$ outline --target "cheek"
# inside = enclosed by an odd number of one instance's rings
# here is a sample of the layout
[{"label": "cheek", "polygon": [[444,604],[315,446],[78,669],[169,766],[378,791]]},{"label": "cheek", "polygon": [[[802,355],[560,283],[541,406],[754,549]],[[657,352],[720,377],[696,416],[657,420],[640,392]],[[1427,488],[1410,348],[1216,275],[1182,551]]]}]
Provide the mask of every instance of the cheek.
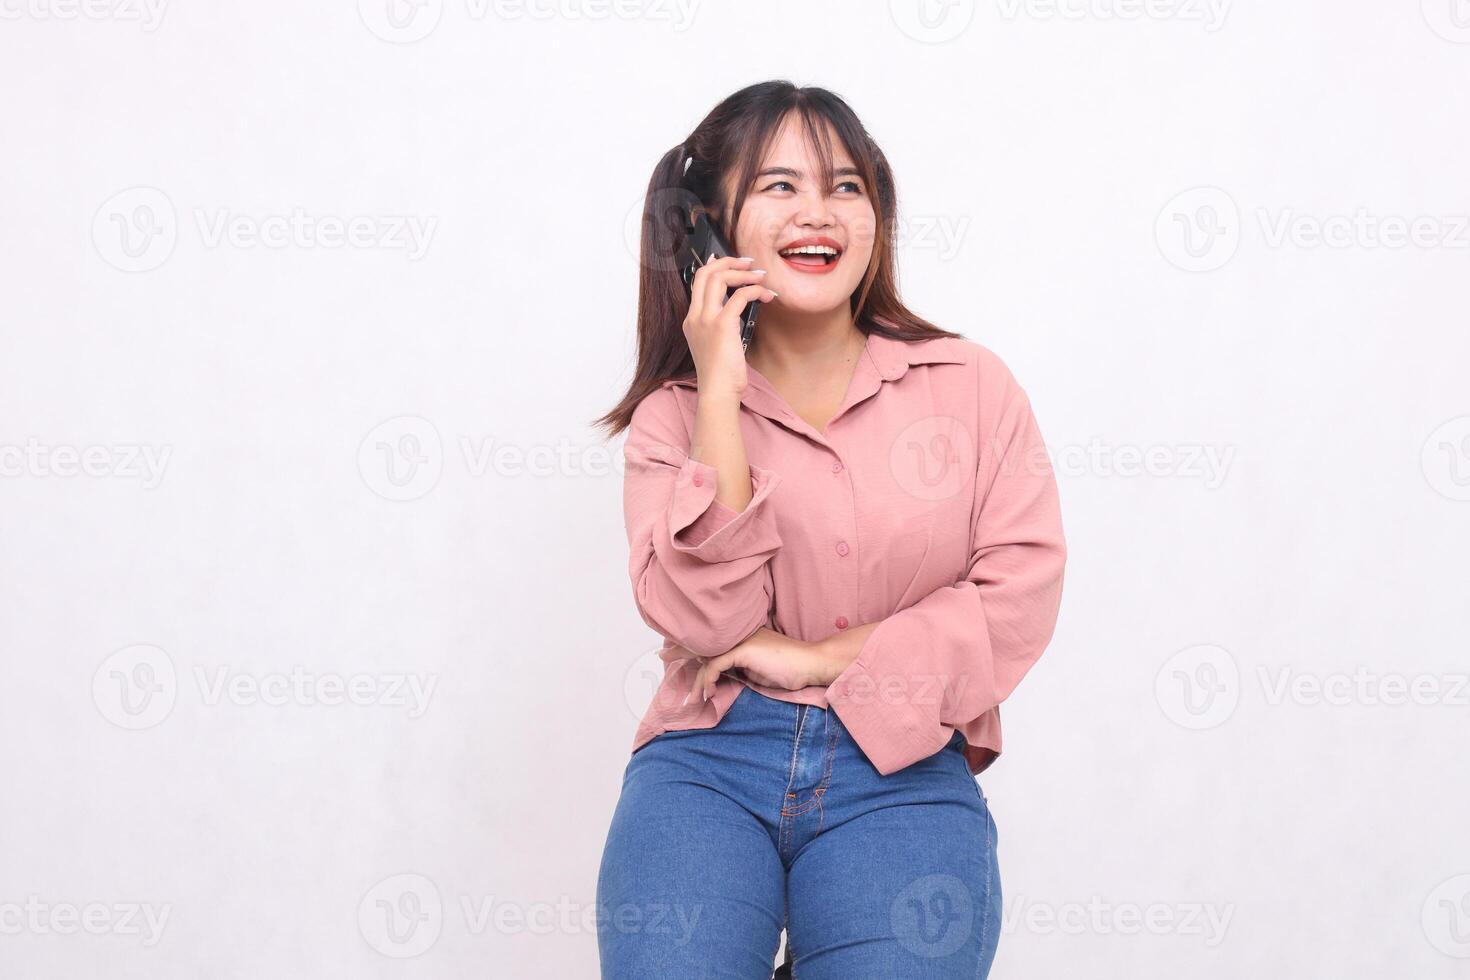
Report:
[{"label": "cheek", "polygon": [[875,216],[870,208],[866,208],[862,211],[845,216],[844,222],[846,227],[848,244],[847,255],[856,260],[853,264],[864,270],[869,263],[875,247],[876,229]]},{"label": "cheek", "polygon": [[778,245],[777,237],[787,221],[786,217],[747,205],[742,215],[736,234],[734,244],[738,255],[751,256],[774,251]]},{"label": "cheek", "polygon": [[871,263],[874,249],[869,241],[862,241],[854,247],[850,247],[844,254],[843,263],[848,267],[843,274],[854,283],[859,282],[866,273]]}]

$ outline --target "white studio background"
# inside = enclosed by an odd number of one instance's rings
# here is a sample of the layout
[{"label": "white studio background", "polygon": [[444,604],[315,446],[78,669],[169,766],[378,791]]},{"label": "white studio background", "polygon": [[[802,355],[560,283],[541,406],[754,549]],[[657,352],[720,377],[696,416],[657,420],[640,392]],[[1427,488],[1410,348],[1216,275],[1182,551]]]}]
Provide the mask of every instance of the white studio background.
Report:
[{"label": "white studio background", "polygon": [[1061,621],[1050,649],[1005,707],[1006,754],[981,778],[998,825],[1006,919],[996,978],[1461,978],[1470,967],[1470,714],[1465,547],[1470,526],[1470,197],[1466,193],[1470,10],[1463,0],[1232,2],[1228,0],[960,0],[948,3],[398,0],[231,4],[151,0],[0,0],[0,196],[0,665],[0,977],[596,977],[596,869],[659,639],[638,618],[626,574],[620,448],[587,425],[622,394],[632,368],[638,202],[653,166],[722,96],[768,77],[826,86],[848,99],[885,149],[900,181],[903,293],[914,310],[997,351],[1029,391],[1059,474],[1070,554]]}]

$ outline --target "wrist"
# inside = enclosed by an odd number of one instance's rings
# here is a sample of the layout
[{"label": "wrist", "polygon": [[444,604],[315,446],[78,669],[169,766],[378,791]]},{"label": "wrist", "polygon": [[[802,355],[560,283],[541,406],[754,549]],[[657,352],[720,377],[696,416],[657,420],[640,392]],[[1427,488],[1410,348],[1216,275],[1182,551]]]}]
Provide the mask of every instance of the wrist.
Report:
[{"label": "wrist", "polygon": [[869,629],[863,629],[861,633],[851,631],[838,633],[812,644],[815,666],[813,671],[812,684],[825,687],[833,683],[858,656],[861,651],[864,639]]},{"label": "wrist", "polygon": [[707,382],[699,381],[697,387],[697,404],[702,407],[707,406],[717,411],[734,410],[738,412],[742,402],[743,390],[732,383],[724,383],[716,381]]}]

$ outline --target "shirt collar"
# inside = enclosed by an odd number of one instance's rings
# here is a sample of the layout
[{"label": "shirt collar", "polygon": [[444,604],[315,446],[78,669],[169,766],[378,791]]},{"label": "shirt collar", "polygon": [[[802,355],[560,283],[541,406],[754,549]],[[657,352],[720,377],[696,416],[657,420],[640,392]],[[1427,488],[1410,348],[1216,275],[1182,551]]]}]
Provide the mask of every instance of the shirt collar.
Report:
[{"label": "shirt collar", "polygon": [[[903,341],[879,333],[871,333],[866,336],[865,347],[866,360],[882,380],[893,381],[903,376],[910,366],[934,363],[965,363],[964,355],[952,344],[944,342],[952,338],[929,338],[919,341]],[[662,387],[679,386],[697,390],[697,381],[692,377],[680,377],[663,380]],[[750,375],[752,379],[760,378],[758,373]]]},{"label": "shirt collar", "polygon": [[[856,367],[847,396],[833,421],[854,406],[879,390],[883,381],[897,381],[914,365],[945,363],[963,364],[966,360],[955,338],[939,337],[910,342],[870,332],[866,338],[863,357]],[[825,442],[821,435],[789,409],[784,400],[756,370],[748,374],[748,383],[741,400],[746,407],[782,425]],[[680,386],[698,391],[695,377],[680,377],[663,380],[662,387]]]},{"label": "shirt collar", "polygon": [[923,364],[944,363],[964,364],[966,359],[953,338],[939,337],[910,342],[896,339],[880,334],[868,334],[867,351],[883,380],[892,381],[902,377],[909,367]]}]

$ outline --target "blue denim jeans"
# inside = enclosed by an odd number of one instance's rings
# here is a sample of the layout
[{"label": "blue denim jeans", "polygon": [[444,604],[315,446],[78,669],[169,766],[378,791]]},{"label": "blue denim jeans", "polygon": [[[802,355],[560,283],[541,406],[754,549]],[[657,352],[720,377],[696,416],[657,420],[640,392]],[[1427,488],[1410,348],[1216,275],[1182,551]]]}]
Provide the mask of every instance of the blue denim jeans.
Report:
[{"label": "blue denim jeans", "polygon": [[784,702],[745,688],[714,728],[665,732],[639,748],[629,759],[603,853],[597,886],[597,923],[602,980],[770,980],[782,930],[786,929],[795,980],[871,980],[987,977],[999,939],[1002,905],[995,827],[985,796],[962,756],[959,731],[945,749],[885,777],[877,772],[832,710]]}]

